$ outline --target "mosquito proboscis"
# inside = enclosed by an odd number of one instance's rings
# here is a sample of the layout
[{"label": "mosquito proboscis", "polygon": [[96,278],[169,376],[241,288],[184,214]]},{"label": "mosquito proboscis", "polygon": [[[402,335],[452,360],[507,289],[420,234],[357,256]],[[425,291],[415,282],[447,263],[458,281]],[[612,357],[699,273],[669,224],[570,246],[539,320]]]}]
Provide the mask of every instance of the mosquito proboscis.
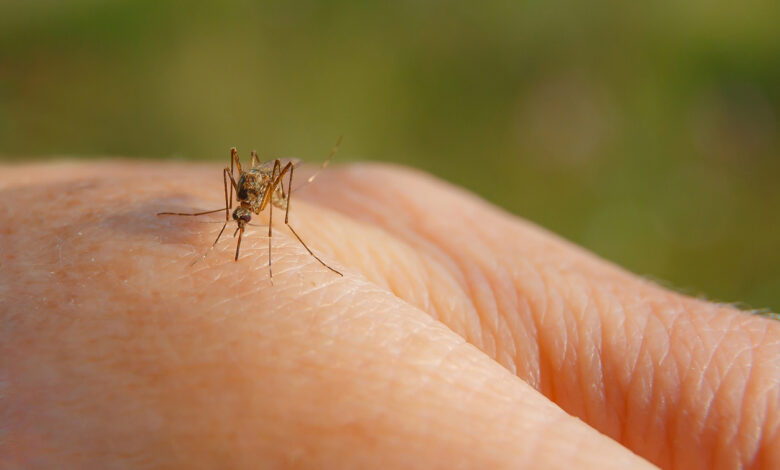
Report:
[{"label": "mosquito proboscis", "polygon": [[[272,220],[274,207],[285,211],[285,224],[310,255],[325,267],[340,276],[344,275],[326,263],[313,252],[289,223],[290,198],[293,191],[292,184],[295,167],[300,161],[294,158],[285,164],[278,158],[264,162],[260,161],[256,151],[251,152],[251,166],[247,171],[243,170],[236,147],[230,149],[230,166],[223,169],[225,208],[191,213],[171,212],[159,212],[157,216],[200,216],[225,211],[225,221],[215,240],[211,246],[196,262],[204,258],[217,244],[231,219],[231,211],[233,207],[233,194],[235,190],[237,207],[232,212],[232,219],[236,221],[237,226],[233,236],[238,236],[234,260],[238,261],[245,226],[249,225],[253,214],[259,215],[267,206],[269,213],[268,233],[269,253],[269,277],[273,278],[271,249],[272,245]],[[341,142],[340,137],[318,171],[306,180],[306,184],[311,183],[315,178],[331,161]],[[238,179],[236,179],[234,168],[238,170]],[[283,180],[288,175],[286,188]]]}]

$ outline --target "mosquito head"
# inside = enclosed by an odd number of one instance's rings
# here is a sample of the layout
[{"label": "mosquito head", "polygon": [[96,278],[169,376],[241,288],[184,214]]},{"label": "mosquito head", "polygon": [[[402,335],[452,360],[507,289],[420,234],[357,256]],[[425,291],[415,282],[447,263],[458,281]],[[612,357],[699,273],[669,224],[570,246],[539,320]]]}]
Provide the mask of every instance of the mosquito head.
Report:
[{"label": "mosquito head", "polygon": [[238,223],[239,228],[242,228],[251,221],[251,212],[247,209],[243,207],[239,207],[235,209],[232,215],[233,219]]}]

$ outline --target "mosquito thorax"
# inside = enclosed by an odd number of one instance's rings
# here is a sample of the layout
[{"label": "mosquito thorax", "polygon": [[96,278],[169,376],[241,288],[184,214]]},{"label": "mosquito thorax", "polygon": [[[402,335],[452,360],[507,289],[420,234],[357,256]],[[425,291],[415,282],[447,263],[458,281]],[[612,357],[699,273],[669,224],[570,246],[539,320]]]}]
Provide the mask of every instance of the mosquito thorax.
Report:
[{"label": "mosquito thorax", "polygon": [[248,197],[248,193],[246,173],[242,173],[239,179],[237,186],[237,196],[239,200],[246,200]]},{"label": "mosquito thorax", "polygon": [[260,175],[253,171],[243,172],[240,176],[237,185],[237,196],[240,201],[248,201],[252,202],[256,200],[261,196],[263,189],[263,183],[261,175]]}]

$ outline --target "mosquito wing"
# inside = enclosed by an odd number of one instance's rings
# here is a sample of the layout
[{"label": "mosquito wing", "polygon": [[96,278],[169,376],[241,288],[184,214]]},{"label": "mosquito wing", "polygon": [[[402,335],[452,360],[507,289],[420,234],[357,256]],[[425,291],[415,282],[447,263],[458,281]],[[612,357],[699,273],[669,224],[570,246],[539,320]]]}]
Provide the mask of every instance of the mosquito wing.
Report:
[{"label": "mosquito wing", "polygon": [[[266,172],[270,173],[273,169],[276,160],[270,160],[261,163],[257,166],[262,172]],[[301,160],[297,158],[280,158],[281,166],[280,170],[284,168],[290,161],[294,167],[298,167],[301,162]]]}]

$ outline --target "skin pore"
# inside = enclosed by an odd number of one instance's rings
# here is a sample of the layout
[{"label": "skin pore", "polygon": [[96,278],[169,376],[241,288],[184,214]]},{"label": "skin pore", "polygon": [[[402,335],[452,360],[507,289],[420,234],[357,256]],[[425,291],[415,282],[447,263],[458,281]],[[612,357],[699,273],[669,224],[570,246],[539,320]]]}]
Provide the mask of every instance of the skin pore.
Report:
[{"label": "skin pore", "polygon": [[620,269],[547,232],[430,176],[392,166],[354,165],[323,172],[314,183],[293,194],[290,223],[317,255],[345,274],[341,278],[323,267],[296,241],[275,211],[273,245],[274,285],[268,281],[267,217],[254,216],[244,235],[239,262],[234,262],[235,239],[226,236],[204,261],[189,266],[213,241],[225,214],[202,217],[155,217],[156,212],[218,209],[224,197],[220,170],[212,166],[140,163],[57,163],[3,168],[0,181],[0,468],[25,468],[133,468],[617,468],[780,468],[780,323],[677,294]]}]

